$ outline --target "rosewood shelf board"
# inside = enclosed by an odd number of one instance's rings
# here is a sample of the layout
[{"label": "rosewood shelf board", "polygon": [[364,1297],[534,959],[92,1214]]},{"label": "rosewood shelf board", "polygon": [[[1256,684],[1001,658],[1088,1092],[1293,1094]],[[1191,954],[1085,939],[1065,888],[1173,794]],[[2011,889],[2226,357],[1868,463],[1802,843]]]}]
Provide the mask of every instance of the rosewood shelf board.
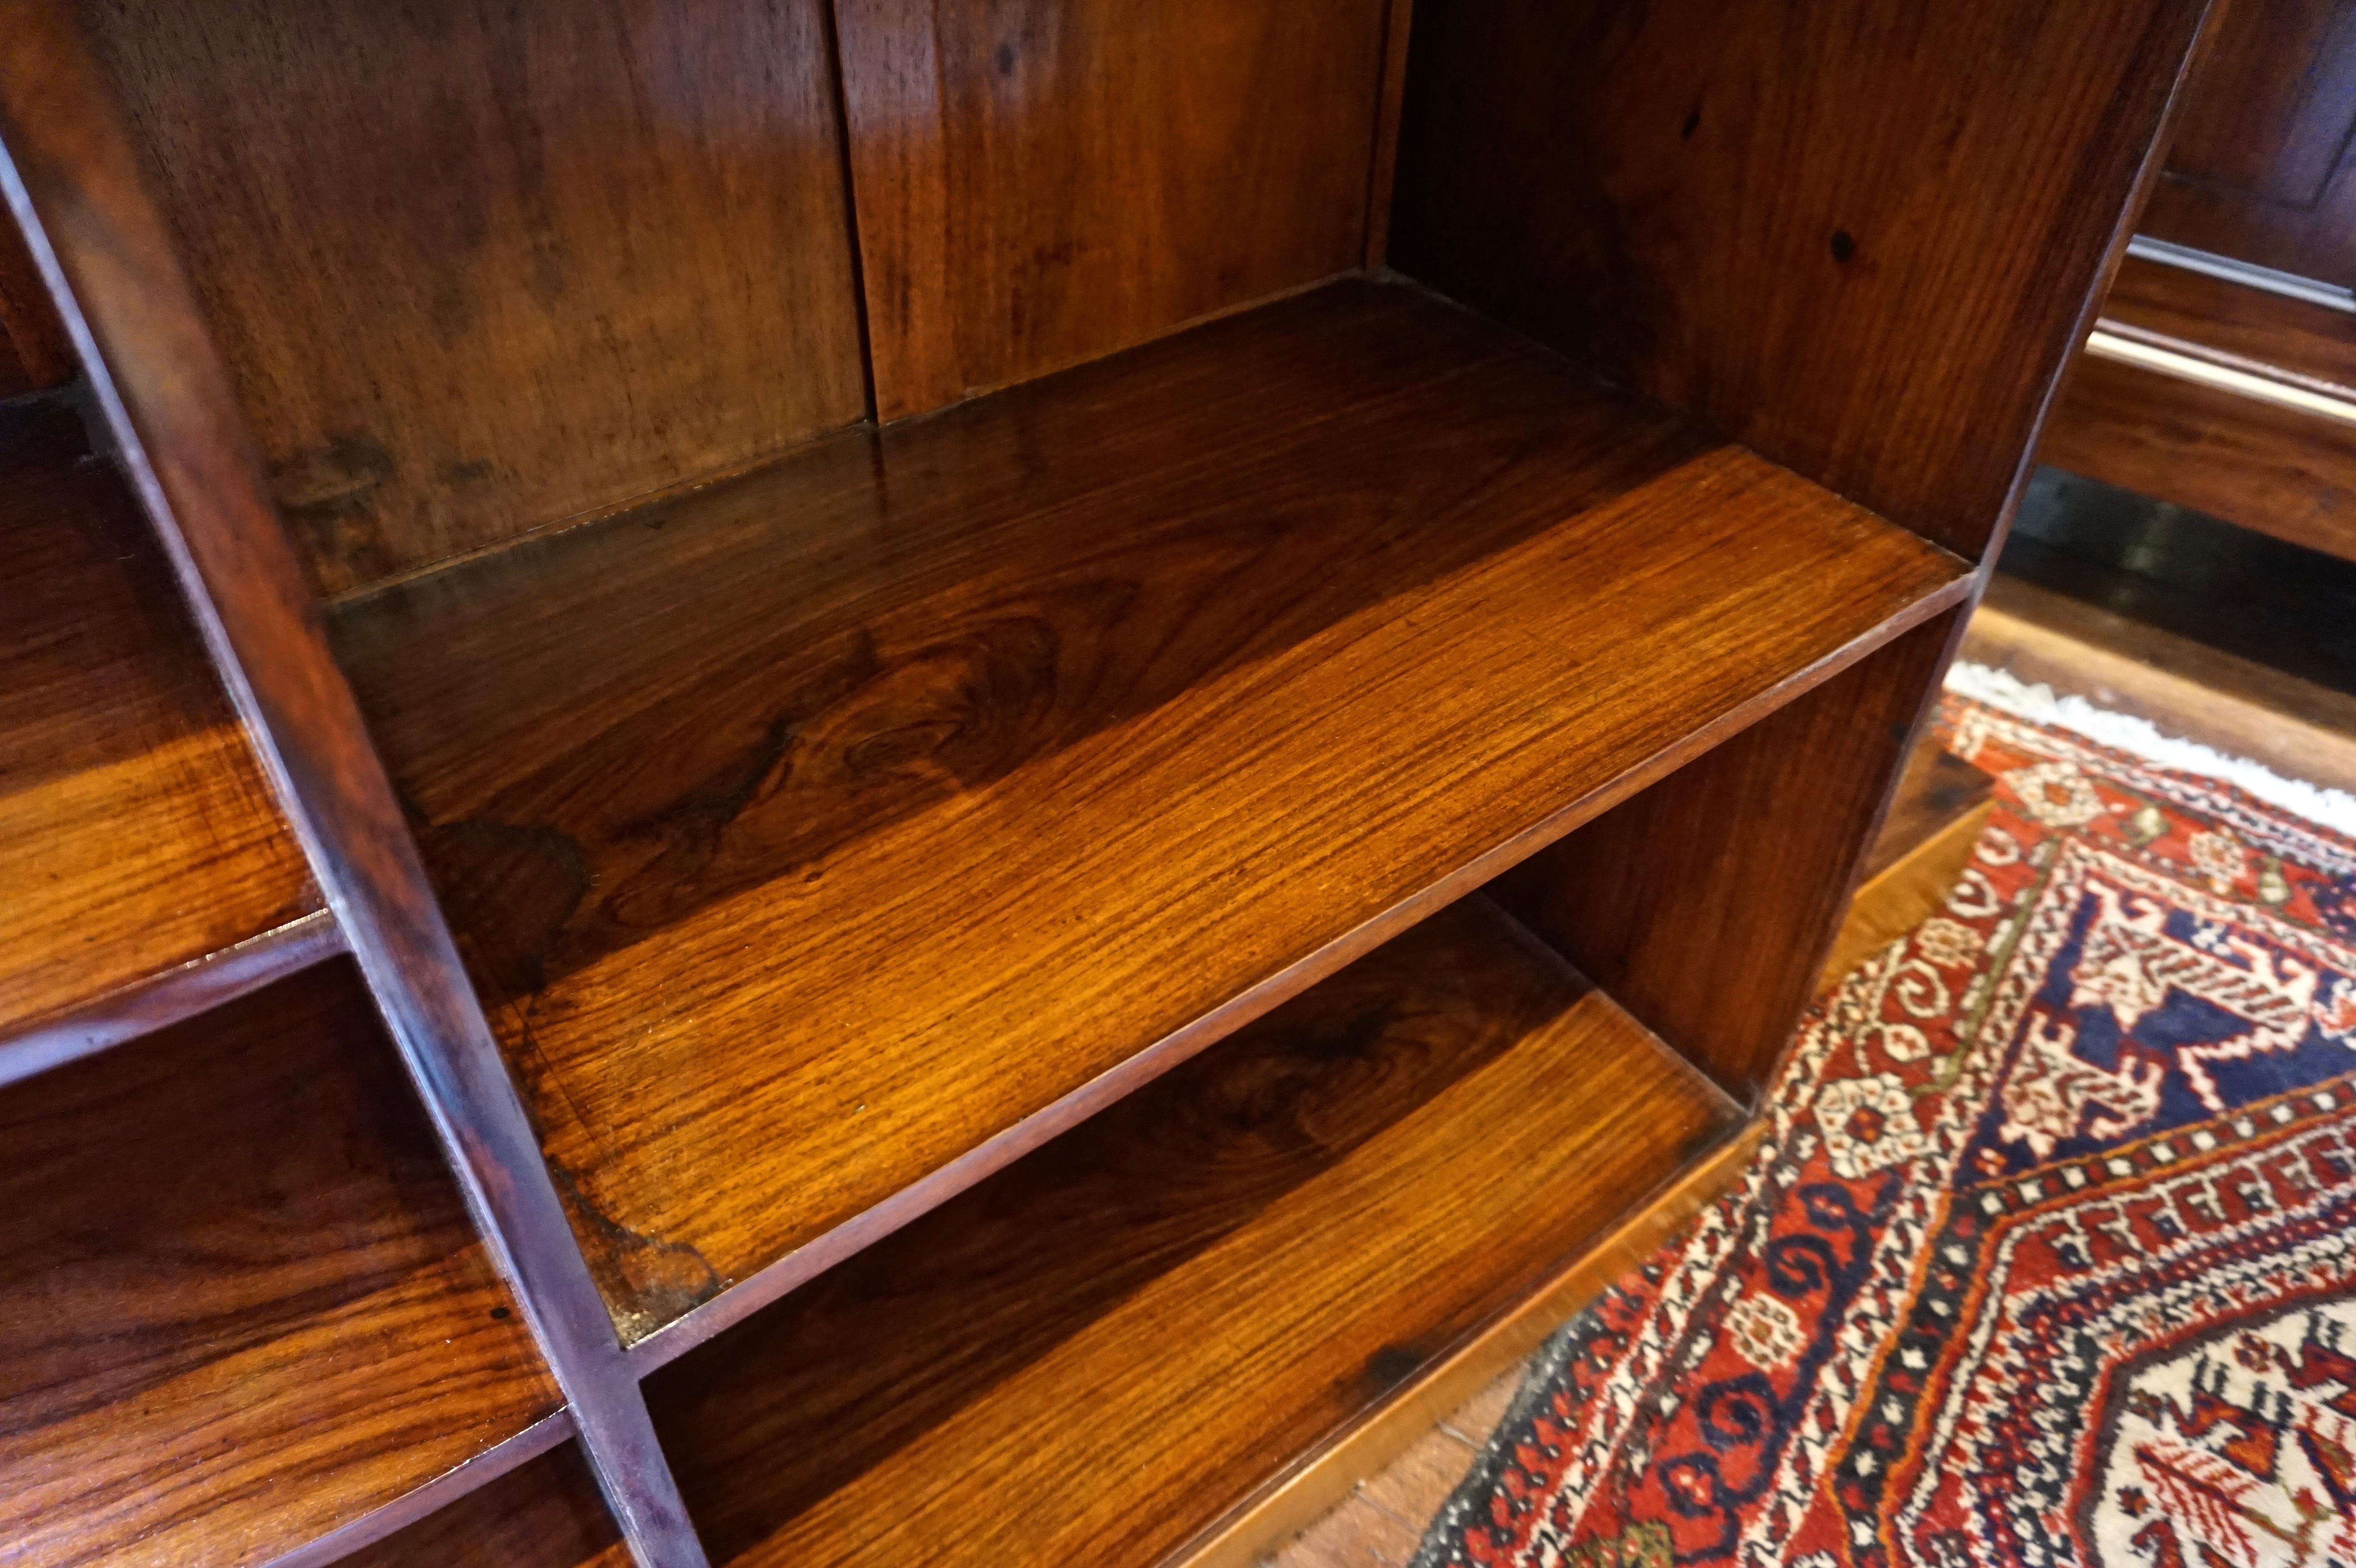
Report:
[{"label": "rosewood shelf board", "polygon": [[319,908],[308,873],[206,657],[162,555],[115,469],[90,453],[80,422],[66,407],[0,409],[0,1043],[35,1032],[137,1026],[90,1019],[93,1004],[289,923]]},{"label": "rosewood shelf board", "polygon": [[703,1307],[657,1360],[706,1336],[1246,1021],[1968,590],[1965,563],[1778,467],[1598,387],[1564,359],[1410,287],[1350,281],[925,418],[829,441],[766,470],[406,582],[342,606],[330,625],[626,1340]]},{"label": "rosewood shelf board", "polygon": [[609,1514],[576,1447],[565,1443],[380,1541],[333,1561],[344,1568],[633,1568],[631,1556],[617,1536]]},{"label": "rosewood shelf board", "polygon": [[1139,1093],[651,1378],[648,1399],[715,1564],[1085,1563],[1112,1568],[1156,1563],[1295,1457],[1337,1434],[1551,1275],[1740,1124],[1736,1105],[1479,894],[1445,910]]},{"label": "rosewood shelf board", "polygon": [[0,1400],[0,1553],[13,1567],[263,1564],[388,1504],[548,1416],[561,1403],[480,1243],[351,963],[341,959],[0,1093],[0,1362],[15,1371]]}]

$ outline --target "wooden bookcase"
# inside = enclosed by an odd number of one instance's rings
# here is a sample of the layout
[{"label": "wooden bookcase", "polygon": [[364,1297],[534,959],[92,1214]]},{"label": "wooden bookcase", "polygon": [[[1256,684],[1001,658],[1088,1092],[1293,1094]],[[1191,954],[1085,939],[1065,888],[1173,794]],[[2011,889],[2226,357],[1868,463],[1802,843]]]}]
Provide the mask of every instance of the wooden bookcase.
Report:
[{"label": "wooden bookcase", "polygon": [[2049,396],[2110,262],[2204,12],[2202,0],[1898,4],[1143,0],[627,0],[612,5],[0,0],[0,170],[24,246],[0,261],[0,526],[12,611],[0,633],[0,1083],[16,1390],[0,1398],[0,1551],[9,1564],[1252,1563],[1448,1388],[1564,1312],[1730,1173],[2019,487]]}]

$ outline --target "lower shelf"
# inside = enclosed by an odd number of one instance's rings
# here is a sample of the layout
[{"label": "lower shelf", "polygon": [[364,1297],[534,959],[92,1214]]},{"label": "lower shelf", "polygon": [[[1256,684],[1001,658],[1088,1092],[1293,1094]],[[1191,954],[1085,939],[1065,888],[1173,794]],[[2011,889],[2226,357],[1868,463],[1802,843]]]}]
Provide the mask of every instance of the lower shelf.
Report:
[{"label": "lower shelf", "polygon": [[647,1385],[659,1430],[714,1563],[1155,1563],[1361,1415],[1549,1276],[1740,1122],[1737,1107],[1483,897],[1446,910],[1151,1086],[653,1375]]},{"label": "lower shelf", "polygon": [[252,1568],[361,1519],[550,1414],[560,1400],[478,1239],[425,1119],[348,960],[318,965],[194,1019],[0,1090],[0,1559],[15,1568]]}]

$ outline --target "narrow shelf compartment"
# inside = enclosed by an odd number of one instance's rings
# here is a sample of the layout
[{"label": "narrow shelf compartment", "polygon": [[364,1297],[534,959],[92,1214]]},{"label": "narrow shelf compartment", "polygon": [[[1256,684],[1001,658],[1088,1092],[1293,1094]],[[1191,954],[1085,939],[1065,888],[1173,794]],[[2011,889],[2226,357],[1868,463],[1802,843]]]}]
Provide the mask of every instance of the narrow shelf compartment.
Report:
[{"label": "narrow shelf compartment", "polygon": [[0,1361],[12,1371],[0,1403],[0,1555],[23,1567],[262,1564],[364,1516],[530,1425],[562,1403],[491,1264],[351,961],[338,958],[181,1023],[0,1091]]},{"label": "narrow shelf compartment", "polygon": [[[29,1034],[117,1039],[171,1010],[145,983],[294,923],[320,906],[297,846],[275,806],[198,638],[163,556],[116,470],[89,452],[80,422],[68,409],[39,406],[0,411],[0,1078],[11,1077],[6,1045]],[[37,1052],[45,1061],[72,1050],[50,1040]]]},{"label": "narrow shelf compartment", "polygon": [[1442,912],[1119,1104],[659,1372],[647,1384],[659,1431],[715,1565],[1086,1563],[1100,1568],[1149,1568],[1576,1257],[1617,1219],[1740,1125],[1737,1107],[1481,895]]},{"label": "narrow shelf compartment", "polygon": [[755,1274],[761,1282],[700,1316],[699,1335],[824,1267],[1257,1014],[1964,592],[1965,563],[1755,455],[1596,386],[1564,359],[1411,287],[1353,280],[923,419],[833,439],[751,474],[455,566],[343,605],[331,625],[625,1336],[635,1341]]},{"label": "narrow shelf compartment", "polygon": [[336,1560],[340,1568],[633,1568],[631,1554],[621,1540],[579,1449],[569,1442],[471,1492],[383,1540]]}]

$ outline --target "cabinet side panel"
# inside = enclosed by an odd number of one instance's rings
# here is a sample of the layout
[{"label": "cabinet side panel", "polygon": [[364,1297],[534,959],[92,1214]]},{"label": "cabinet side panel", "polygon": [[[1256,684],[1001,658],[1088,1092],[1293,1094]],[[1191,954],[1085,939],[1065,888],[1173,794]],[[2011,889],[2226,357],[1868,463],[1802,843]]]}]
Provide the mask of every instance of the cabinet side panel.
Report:
[{"label": "cabinet side panel", "polygon": [[271,468],[274,491],[316,589],[340,592],[563,518],[742,464],[862,417],[866,410],[839,141],[820,0],[754,0],[718,7],[655,0],[586,6],[539,0],[495,9],[455,0],[385,6],[364,0],[84,0],[79,8],[129,112],[187,265]]},{"label": "cabinet side panel", "polygon": [[1834,935],[1866,852],[1967,610],[1956,609],[1913,630],[1523,864],[1498,886],[1500,899],[1655,1032],[1704,1068],[1740,1099],[1755,1100],[1768,1083]]},{"label": "cabinet side panel", "polygon": [[1357,268],[1363,252],[1388,8],[1382,0],[1006,0],[957,7],[906,0],[835,0],[879,413],[890,420],[1133,346],[1185,323]]},{"label": "cabinet side panel", "polygon": [[1746,444],[1969,557],[1989,541],[2156,139],[2208,0],[1998,0],[1966,5],[1799,0],[1424,0],[1416,9],[1390,256],[1395,266],[1535,334],[1662,401],[1713,421]]}]

